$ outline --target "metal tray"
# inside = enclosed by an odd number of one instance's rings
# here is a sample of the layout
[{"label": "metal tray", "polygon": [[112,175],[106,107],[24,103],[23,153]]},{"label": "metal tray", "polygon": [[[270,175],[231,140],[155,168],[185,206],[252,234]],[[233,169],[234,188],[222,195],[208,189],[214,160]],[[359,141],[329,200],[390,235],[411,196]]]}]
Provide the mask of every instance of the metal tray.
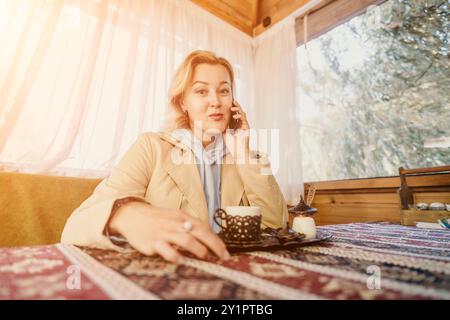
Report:
[{"label": "metal tray", "polygon": [[[279,231],[273,229],[269,231],[267,230],[262,232],[260,241],[246,242],[232,242],[228,241],[222,237],[229,252],[231,253],[255,251],[265,251],[288,250],[298,247],[316,244],[328,240],[332,238],[332,234],[325,231],[317,230],[316,238],[310,239],[304,239],[304,234],[299,234],[291,230],[288,232],[292,235],[298,235],[286,238],[284,235],[279,236]],[[218,236],[221,236],[220,232]]]}]

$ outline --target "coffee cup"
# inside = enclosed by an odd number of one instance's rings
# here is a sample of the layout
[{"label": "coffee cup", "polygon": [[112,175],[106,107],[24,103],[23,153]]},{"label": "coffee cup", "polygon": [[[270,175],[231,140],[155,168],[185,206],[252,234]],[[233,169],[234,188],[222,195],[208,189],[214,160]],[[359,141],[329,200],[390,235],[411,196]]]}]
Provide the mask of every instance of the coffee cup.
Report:
[{"label": "coffee cup", "polygon": [[215,213],[214,220],[221,228],[220,234],[224,239],[225,241],[234,242],[246,242],[259,241],[261,234],[261,222],[262,218],[260,208],[256,206],[229,206],[224,209],[217,209]]}]

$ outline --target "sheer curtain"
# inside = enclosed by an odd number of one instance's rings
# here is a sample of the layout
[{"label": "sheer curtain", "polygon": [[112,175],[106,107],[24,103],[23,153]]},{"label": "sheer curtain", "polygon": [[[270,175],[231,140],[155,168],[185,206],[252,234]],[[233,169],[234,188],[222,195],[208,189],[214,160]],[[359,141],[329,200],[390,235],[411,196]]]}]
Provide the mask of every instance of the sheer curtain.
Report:
[{"label": "sheer curtain", "polygon": [[288,17],[253,40],[255,59],[255,83],[257,112],[254,116],[254,127],[259,130],[268,130],[267,136],[269,137],[266,150],[269,154],[274,173],[287,202],[292,205],[297,204],[303,191],[303,176],[301,159],[300,126],[296,108],[297,104],[295,91],[297,78],[296,55],[295,18]]},{"label": "sheer curtain", "polygon": [[197,49],[207,49],[225,57],[232,63],[236,71],[237,99],[248,110],[253,109],[253,58],[251,38],[187,0],[136,0],[132,1],[110,0],[57,0],[53,1],[35,0],[0,0],[0,37],[2,41],[0,48],[0,170],[89,177],[102,177],[108,174],[112,166],[142,132],[160,130],[166,111],[168,86],[175,69],[188,53]]},{"label": "sheer curtain", "polygon": [[[197,49],[211,50],[228,59],[233,65],[236,75],[236,98],[246,111],[252,128],[269,130],[272,161],[275,175],[289,203],[295,203],[302,188],[301,161],[299,150],[298,126],[294,113],[295,101],[295,43],[293,19],[277,24],[255,40],[187,0],[52,0],[0,0],[0,118],[0,170],[86,177],[106,177],[115,163],[142,132],[160,130],[166,113],[168,86],[175,69],[188,53]],[[272,136],[271,129],[279,130]],[[258,140],[259,147],[265,148]]]}]

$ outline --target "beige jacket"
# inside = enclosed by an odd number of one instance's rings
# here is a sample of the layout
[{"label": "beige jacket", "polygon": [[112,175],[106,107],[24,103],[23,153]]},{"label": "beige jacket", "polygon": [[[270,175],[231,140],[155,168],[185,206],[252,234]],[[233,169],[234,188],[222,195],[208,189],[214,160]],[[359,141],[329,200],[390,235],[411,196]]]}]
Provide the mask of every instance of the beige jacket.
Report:
[{"label": "beige jacket", "polygon": [[[103,180],[97,187],[92,195],[86,200],[71,214],[62,233],[61,242],[78,245],[117,250],[123,250],[111,242],[104,232],[110,216],[115,200],[131,196],[138,197],[155,206],[167,208],[179,209],[208,223],[208,212],[201,179],[195,162],[190,160],[195,159],[192,151],[180,143],[171,133],[166,132],[154,133],[150,132],[141,134],[137,140],[113,169],[109,177]],[[270,164],[266,156],[258,157],[252,151],[253,163],[247,164],[236,164],[230,153],[224,156],[221,172],[221,207],[244,205],[260,206],[264,225],[272,227],[280,227],[285,225],[288,217],[286,202],[274,177],[270,172]]]}]

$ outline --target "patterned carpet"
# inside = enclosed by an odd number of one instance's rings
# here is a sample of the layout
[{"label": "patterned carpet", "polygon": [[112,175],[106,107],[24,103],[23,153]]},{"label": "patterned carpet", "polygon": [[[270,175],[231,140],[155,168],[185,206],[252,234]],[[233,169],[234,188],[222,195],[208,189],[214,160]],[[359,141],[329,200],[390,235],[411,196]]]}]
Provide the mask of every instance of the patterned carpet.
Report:
[{"label": "patterned carpet", "polygon": [[0,299],[208,299],[387,299],[391,300],[406,299],[450,299],[450,232],[445,230],[427,230],[384,223],[355,223],[343,225],[332,225],[319,228],[333,234],[332,240],[318,244],[289,250],[269,252],[262,251],[233,255],[231,259],[224,261],[205,261],[187,257],[179,264],[168,263],[157,257],[148,257],[135,252],[125,253],[62,245],[0,249]]}]

